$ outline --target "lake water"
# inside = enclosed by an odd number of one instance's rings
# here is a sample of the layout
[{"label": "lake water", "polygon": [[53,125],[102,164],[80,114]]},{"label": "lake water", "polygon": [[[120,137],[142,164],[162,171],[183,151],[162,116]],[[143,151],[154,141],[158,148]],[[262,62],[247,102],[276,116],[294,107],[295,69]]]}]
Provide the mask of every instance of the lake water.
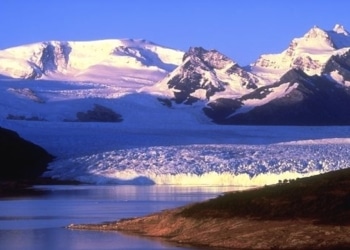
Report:
[{"label": "lake water", "polygon": [[106,221],[112,221],[124,218],[141,216],[166,209],[180,206],[190,203],[215,197],[224,192],[238,189],[233,187],[192,187],[170,186],[114,186],[69,185],[65,186],[39,186],[35,188],[46,192],[42,194],[12,198],[0,198],[0,250],[23,249],[27,250],[84,249],[124,249],[142,250],[153,249],[199,249],[197,248],[173,245],[159,239],[153,239],[128,235],[115,232],[103,232],[70,230],[64,227],[72,223],[98,223]]}]

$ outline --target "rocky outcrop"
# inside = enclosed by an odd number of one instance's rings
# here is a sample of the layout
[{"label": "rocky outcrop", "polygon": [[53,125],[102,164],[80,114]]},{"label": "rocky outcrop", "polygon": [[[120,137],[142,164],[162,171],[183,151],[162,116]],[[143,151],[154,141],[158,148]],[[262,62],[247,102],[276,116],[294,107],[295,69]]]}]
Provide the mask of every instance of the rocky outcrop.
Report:
[{"label": "rocky outcrop", "polygon": [[43,43],[42,48],[40,59],[36,63],[44,74],[48,72],[53,71],[53,72],[57,70],[61,71],[67,68],[67,66],[69,59],[69,55],[71,51],[71,48],[67,42],[45,42],[47,43]]},{"label": "rocky outcrop", "polygon": [[217,95],[225,95],[240,96],[258,87],[260,83],[261,79],[245,70],[236,63],[221,53],[215,50],[207,50],[201,47],[191,47],[184,55],[182,64],[178,66],[175,70],[159,83],[160,88],[172,90],[174,97],[172,99],[176,103],[191,104],[199,100],[207,101],[213,98]]},{"label": "rocky outcrop", "polygon": [[0,169],[0,180],[30,180],[35,179],[40,176],[46,169],[49,162],[52,161],[54,157],[41,147],[23,139],[15,132],[4,128],[0,128],[0,149],[1,161],[2,161]]},{"label": "rocky outcrop", "polygon": [[332,76],[332,73],[336,73],[342,77],[341,81],[340,79],[333,79],[338,81],[340,80],[344,85],[345,81],[350,81],[350,50],[348,50],[344,53],[340,54],[331,56],[330,58],[325,65],[322,73],[325,74]]},{"label": "rocky outcrop", "polygon": [[120,122],[123,120],[122,117],[111,109],[108,108],[101,105],[95,104],[93,109],[86,112],[78,112],[76,116],[77,116],[78,121],[83,122]]},{"label": "rocky outcrop", "polygon": [[[200,47],[189,48],[189,51],[184,55],[183,60],[182,70],[181,74],[176,75],[170,79],[167,84],[169,88],[174,89],[175,102],[180,103],[185,103],[190,104],[198,98],[190,95],[199,89],[205,90],[205,98],[208,98],[219,91],[223,91],[224,87],[227,83],[219,80],[213,72],[216,67],[220,69],[224,67],[225,63],[230,63],[229,59],[220,54],[216,51],[208,51]],[[204,72],[208,73],[207,77]]]}]

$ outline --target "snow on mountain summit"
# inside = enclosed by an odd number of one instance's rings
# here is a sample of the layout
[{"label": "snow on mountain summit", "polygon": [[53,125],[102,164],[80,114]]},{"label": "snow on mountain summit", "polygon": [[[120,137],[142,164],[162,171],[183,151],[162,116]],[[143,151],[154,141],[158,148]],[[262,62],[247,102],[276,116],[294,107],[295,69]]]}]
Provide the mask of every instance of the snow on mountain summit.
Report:
[{"label": "snow on mountain summit", "polygon": [[253,74],[248,72],[241,67],[234,61],[216,50],[207,50],[201,47],[192,47],[184,54],[182,63],[172,72],[166,77],[147,91],[156,92],[163,89],[162,95],[167,92],[169,97],[177,103],[191,104],[199,100],[206,101],[212,98],[227,97],[236,97],[248,92],[262,84],[259,78]]},{"label": "snow on mountain summit", "polygon": [[279,54],[270,54],[262,55],[256,62],[251,65],[252,71],[261,76],[266,77],[276,82],[280,76],[292,68],[300,68],[308,74],[313,75],[315,74],[320,75],[323,67],[332,55],[340,53],[350,47],[350,35],[342,25],[338,24],[331,30],[327,31],[315,26],[306,33],[302,37],[293,39],[288,48]]},{"label": "snow on mountain summit", "polygon": [[183,55],[182,51],[167,48],[145,40],[137,39],[111,39],[108,40],[69,42],[53,41],[38,43],[16,47],[0,51],[0,74],[15,78],[34,79],[43,78],[76,80],[106,82],[127,81],[131,77],[131,82],[139,77],[142,82],[152,84],[163,77],[180,63]]}]

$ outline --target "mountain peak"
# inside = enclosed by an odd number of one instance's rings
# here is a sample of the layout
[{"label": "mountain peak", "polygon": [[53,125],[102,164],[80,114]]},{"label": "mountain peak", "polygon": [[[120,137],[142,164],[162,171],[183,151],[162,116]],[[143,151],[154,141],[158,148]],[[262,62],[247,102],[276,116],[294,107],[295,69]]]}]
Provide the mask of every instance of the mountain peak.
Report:
[{"label": "mountain peak", "polygon": [[304,36],[304,38],[328,38],[328,36],[327,32],[315,25],[315,26],[312,27]]},{"label": "mountain peak", "polygon": [[337,24],[336,24],[333,29],[334,32],[340,34],[349,35],[348,31],[345,29],[343,25]]},{"label": "mountain peak", "polygon": [[339,50],[345,48],[350,48],[350,35],[342,25],[336,24],[333,30],[325,30],[315,25],[303,36],[298,38],[294,38],[286,50],[278,54],[273,54],[261,55],[257,61],[253,65],[253,73],[255,69],[257,75],[271,77],[277,80],[280,75],[288,71],[289,69],[297,67],[302,69],[307,75],[321,74],[322,69],[330,57]]},{"label": "mountain peak", "polygon": [[207,101],[223,97],[237,97],[247,93],[260,85],[262,80],[244,69],[223,54],[216,50],[207,50],[201,47],[192,47],[184,54],[182,64],[178,66],[175,70],[157,84],[157,88],[161,89],[170,90],[165,94],[172,99],[169,99],[179,104],[192,104],[200,100]]},{"label": "mountain peak", "polygon": [[194,56],[201,57],[205,54],[209,52],[209,51],[205,49],[202,47],[190,47],[188,51],[184,56],[184,57],[189,56]]},{"label": "mountain peak", "polygon": [[327,31],[322,29],[317,26],[315,26],[308,31],[304,36],[303,38],[305,42],[304,43],[305,46],[307,42],[309,44],[308,46],[321,48],[322,46],[324,50],[326,47],[324,46],[330,46],[328,47],[332,50],[336,50],[347,47],[350,47],[350,36],[349,32],[345,29],[343,25],[337,24],[336,24],[333,29],[334,30],[327,30]]},{"label": "mountain peak", "polygon": [[189,57],[192,62],[192,63],[196,62],[200,64],[204,64],[205,65],[211,69],[215,68],[218,69],[222,69],[228,66],[229,65],[234,65],[237,63],[232,60],[223,54],[219,52],[216,50],[207,50],[201,47],[190,47],[188,51],[188,52],[185,53],[183,57],[183,61],[185,61]]}]

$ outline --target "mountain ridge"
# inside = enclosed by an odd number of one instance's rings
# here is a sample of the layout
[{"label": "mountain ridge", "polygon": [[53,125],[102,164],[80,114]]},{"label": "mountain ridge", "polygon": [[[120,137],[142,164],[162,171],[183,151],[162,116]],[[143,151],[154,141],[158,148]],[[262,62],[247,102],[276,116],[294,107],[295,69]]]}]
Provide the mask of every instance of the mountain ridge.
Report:
[{"label": "mountain ridge", "polygon": [[[3,99],[18,97],[18,104],[10,103],[3,106],[0,111],[3,117],[24,117],[30,120],[38,116],[42,120],[51,120],[50,116],[60,120],[75,120],[74,114],[89,111],[96,105],[102,106],[124,116],[134,115],[140,117],[142,110],[156,110],[162,114],[170,114],[166,109],[188,112],[194,119],[203,122],[202,114],[206,115],[209,121],[220,124],[309,125],[350,125],[349,115],[344,106],[350,105],[350,35],[342,25],[336,25],[333,30],[327,31],[316,26],[312,28],[302,37],[293,39],[287,49],[278,54],[263,55],[249,67],[243,67],[225,55],[214,49],[208,50],[201,47],[191,47],[185,52],[168,48],[145,40],[116,39],[82,42],[68,42],[52,41],[11,48],[0,51],[0,72],[5,90]],[[10,82],[7,77],[26,79],[40,80],[40,85],[27,81],[27,87],[16,87],[16,83],[22,84],[21,80]],[[74,108],[60,108],[56,100],[70,102],[74,99]],[[40,100],[39,105],[27,107],[25,100],[29,102]],[[133,98],[120,98],[127,95]],[[45,107],[51,107],[49,112]],[[49,85],[50,80],[54,85]],[[140,109],[135,110],[128,107]]]}]

